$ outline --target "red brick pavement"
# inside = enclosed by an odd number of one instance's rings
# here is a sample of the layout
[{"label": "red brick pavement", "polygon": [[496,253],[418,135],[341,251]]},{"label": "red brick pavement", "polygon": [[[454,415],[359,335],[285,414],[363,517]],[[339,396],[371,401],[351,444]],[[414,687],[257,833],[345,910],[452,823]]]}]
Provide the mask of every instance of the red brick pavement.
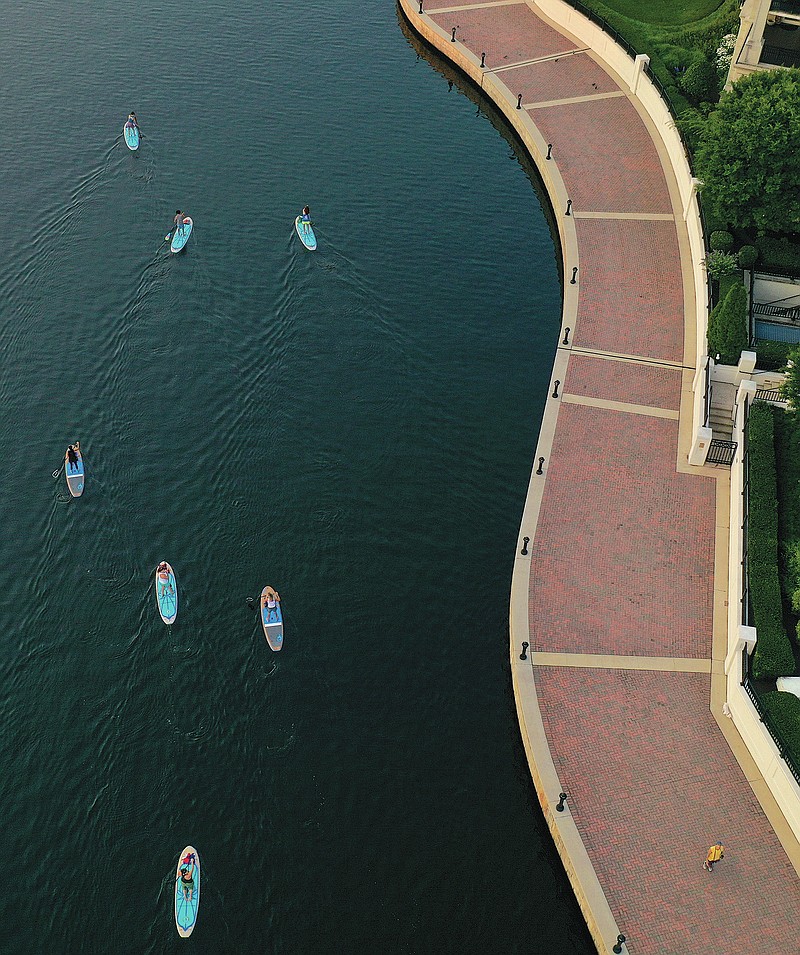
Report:
[{"label": "red brick pavement", "polygon": [[640,364],[606,360],[573,354],[570,359],[563,389],[564,393],[588,397],[625,402],[675,411],[679,410],[682,374],[680,369],[650,364]]},{"label": "red brick pavement", "polygon": [[[540,707],[561,783],[568,793],[572,813],[621,930],[629,937],[628,950],[636,955],[735,953],[797,953],[800,945],[795,927],[800,905],[800,888],[794,871],[708,709],[710,677],[698,674],[539,667],[535,671]],[[727,846],[726,856],[711,874],[701,869],[706,849],[718,839]],[[574,649],[584,649],[579,637]]]},{"label": "red brick pavement", "polygon": [[[524,103],[545,102],[614,91],[618,89],[617,85],[599,65],[584,53],[579,53],[503,71],[500,75],[503,81],[515,94],[522,93]],[[536,123],[538,111],[532,114]]]},{"label": "red brick pavement", "polygon": [[547,141],[553,143],[553,154],[576,211],[670,213],[672,209],[665,178],[656,149],[643,122],[628,99],[620,97],[541,108],[530,111],[535,123]]},{"label": "red brick pavement", "polygon": [[683,356],[683,330],[684,308],[680,258],[675,225],[673,221],[576,219],[579,254],[579,294],[578,323],[573,343],[584,347],[664,360],[681,361]]},{"label": "red brick pavement", "polygon": [[486,65],[492,69],[512,63],[560,53],[576,48],[575,44],[547,25],[523,3],[518,5],[466,10],[442,14],[432,13],[432,19],[448,33],[454,26],[458,26],[457,39],[478,56],[486,52]]},{"label": "red brick pavement", "polygon": [[[542,503],[532,550],[529,601],[531,650],[703,658],[711,656],[711,621],[714,539],[714,480],[676,472],[678,422],[670,420],[565,403],[559,409],[554,441],[547,465]],[[549,743],[556,752],[561,747],[557,735]]]}]

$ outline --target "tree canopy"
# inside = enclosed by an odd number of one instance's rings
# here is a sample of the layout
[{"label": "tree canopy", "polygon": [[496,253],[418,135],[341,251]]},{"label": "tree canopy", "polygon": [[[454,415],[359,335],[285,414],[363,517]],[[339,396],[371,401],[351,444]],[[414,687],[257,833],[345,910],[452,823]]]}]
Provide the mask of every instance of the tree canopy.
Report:
[{"label": "tree canopy", "polygon": [[709,117],[696,155],[696,168],[704,182],[703,197],[720,219],[732,226],[775,232],[800,232],[800,127],[800,68],[753,73],[737,81],[730,92],[724,94],[717,109]]}]

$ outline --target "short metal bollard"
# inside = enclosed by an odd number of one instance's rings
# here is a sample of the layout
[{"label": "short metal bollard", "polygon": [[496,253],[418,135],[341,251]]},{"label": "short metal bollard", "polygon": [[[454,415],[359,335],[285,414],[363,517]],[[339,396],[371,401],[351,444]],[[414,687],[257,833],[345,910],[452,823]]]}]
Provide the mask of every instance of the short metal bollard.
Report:
[{"label": "short metal bollard", "polygon": [[529,646],[528,642],[523,641],[522,646],[522,651],[520,655],[520,660],[526,660],[527,658],[526,651]]},{"label": "short metal bollard", "polygon": [[555,380],[554,387],[554,391],[553,389],[552,396],[553,398],[557,398],[559,397],[558,393],[558,389],[560,384],[560,380]]},{"label": "short metal bollard", "polygon": [[564,336],[562,343],[564,345],[568,345],[569,343],[568,339],[570,331],[570,327],[565,327],[565,331]]},{"label": "short metal bollard", "polygon": [[568,198],[567,203],[565,215],[570,216],[571,214],[572,200]]},{"label": "short metal bollard", "polygon": [[518,99],[516,109],[519,110],[521,109],[522,93],[518,94]]},{"label": "short metal bollard", "polygon": [[577,267],[573,267],[573,273],[572,277],[570,281],[570,284],[576,284],[576,277],[578,272],[578,268]]},{"label": "short metal bollard", "polygon": [[482,51],[481,58],[481,63],[480,65],[482,69],[485,68],[485,63],[486,53]]},{"label": "short metal bollard", "polygon": [[530,539],[527,535],[523,539],[523,546],[520,552],[525,557],[528,553],[527,545],[528,545]]},{"label": "short metal bollard", "polygon": [[455,41],[457,26],[454,26],[452,29],[451,42],[455,42]]},{"label": "short metal bollard", "polygon": [[622,951],[622,946],[626,940],[626,936],[623,934],[618,934],[616,944],[612,947],[612,951],[617,955],[619,955]]},{"label": "short metal bollard", "polygon": [[547,149],[546,160],[550,160],[551,156],[552,144],[548,143]]},{"label": "short metal bollard", "polygon": [[544,457],[540,457],[538,463],[538,467],[535,473],[538,475],[543,475],[543,466],[545,459]]},{"label": "short metal bollard", "polygon": [[559,801],[556,807],[556,812],[564,812],[564,804],[567,799],[567,794],[562,791],[559,795]]}]

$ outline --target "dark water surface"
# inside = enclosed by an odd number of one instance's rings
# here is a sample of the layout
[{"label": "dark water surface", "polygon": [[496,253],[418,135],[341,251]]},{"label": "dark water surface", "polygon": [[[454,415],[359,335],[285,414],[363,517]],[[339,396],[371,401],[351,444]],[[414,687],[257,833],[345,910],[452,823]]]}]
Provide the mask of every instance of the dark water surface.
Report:
[{"label": "dark water surface", "polygon": [[[0,437],[6,453],[2,543],[0,951],[5,952],[587,953],[589,939],[537,809],[519,740],[507,661],[507,606],[516,535],[558,330],[560,294],[553,243],[534,188],[490,118],[414,52],[390,2],[114,2],[0,2]],[[179,851],[190,841],[199,848],[205,877],[197,929],[188,943],[174,932],[170,886]],[[284,651],[272,654],[246,601],[267,583],[281,590],[287,624]],[[182,598],[177,624],[167,629],[157,617],[151,572],[160,558],[175,566]],[[68,440],[81,439],[87,465],[87,493],[71,502],[59,466]],[[184,254],[171,257],[162,241],[178,205],[194,217],[195,231]],[[303,203],[311,203],[321,250],[305,253],[291,229]],[[129,109],[137,110],[145,136],[138,155],[125,149],[120,130]]]}]

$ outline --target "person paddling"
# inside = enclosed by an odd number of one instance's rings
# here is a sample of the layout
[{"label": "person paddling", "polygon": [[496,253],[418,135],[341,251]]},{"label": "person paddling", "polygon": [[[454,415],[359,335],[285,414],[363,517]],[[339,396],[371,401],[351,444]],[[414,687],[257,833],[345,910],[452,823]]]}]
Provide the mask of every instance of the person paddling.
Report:
[{"label": "person paddling", "polygon": [[303,209],[300,218],[300,220],[303,225],[304,232],[307,233],[311,225],[310,212],[310,207],[307,205],[303,207]]},{"label": "person paddling", "polygon": [[191,902],[195,885],[193,876],[195,866],[194,855],[192,854],[190,863],[186,864],[186,859],[182,860],[179,879],[184,899]]},{"label": "person paddling", "polygon": [[167,586],[169,583],[169,591],[172,592],[172,587],[170,581],[170,572],[168,564],[162,561],[158,566],[157,570],[157,574],[160,587],[160,596],[164,596],[167,591]]},{"label": "person paddling", "polygon": [[183,234],[184,230],[184,213],[180,210],[177,209],[173,220],[173,228],[167,237],[168,241],[173,235]]},{"label": "person paddling", "polygon": [[69,444],[67,452],[69,467],[74,471],[78,471],[79,457],[79,442],[75,442],[75,444]]},{"label": "person paddling", "polygon": [[136,129],[141,136],[141,132],[136,115],[133,111],[128,114],[127,120],[125,126],[128,128]]},{"label": "person paddling", "polygon": [[277,607],[280,601],[280,596],[272,587],[268,586],[264,592],[262,600],[262,607],[267,610],[265,619],[268,623],[271,615],[277,619]]}]

